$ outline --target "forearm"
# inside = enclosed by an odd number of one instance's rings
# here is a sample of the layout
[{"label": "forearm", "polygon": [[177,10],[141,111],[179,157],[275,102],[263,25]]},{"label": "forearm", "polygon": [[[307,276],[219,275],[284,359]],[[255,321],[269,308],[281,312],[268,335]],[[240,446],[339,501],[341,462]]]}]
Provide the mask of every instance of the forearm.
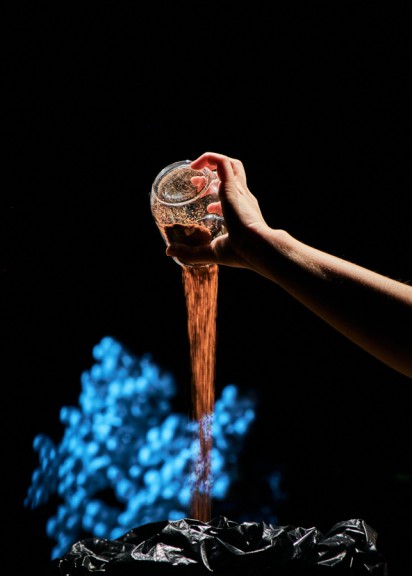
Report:
[{"label": "forearm", "polygon": [[268,229],[265,233],[260,250],[259,262],[257,271],[275,282],[314,313],[352,341],[383,362],[407,376],[412,377],[412,287],[306,245],[293,238],[286,232]]}]

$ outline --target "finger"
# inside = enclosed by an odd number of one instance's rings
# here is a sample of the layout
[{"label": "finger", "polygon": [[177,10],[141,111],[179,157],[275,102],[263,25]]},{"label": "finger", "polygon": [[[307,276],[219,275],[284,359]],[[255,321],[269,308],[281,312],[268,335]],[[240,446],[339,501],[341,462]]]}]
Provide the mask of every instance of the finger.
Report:
[{"label": "finger", "polygon": [[200,226],[195,224],[184,224],[174,223],[176,224],[166,225],[164,230],[168,241],[170,244],[179,243],[192,246],[209,244],[212,238],[210,230],[204,226]]},{"label": "finger", "polygon": [[192,247],[185,245],[187,244],[172,243],[166,249],[166,255],[173,257],[190,264],[210,263],[214,263],[216,259],[215,254],[210,245],[211,244]]},{"label": "finger", "polygon": [[206,182],[206,177],[204,176],[195,176],[191,178],[191,183],[195,186],[198,193],[202,191],[202,190],[205,186]]},{"label": "finger", "polygon": [[191,162],[191,166],[195,169],[201,169],[205,167],[207,167],[213,170],[215,170],[217,166],[215,158],[218,154],[210,153],[206,152]]},{"label": "finger", "polygon": [[232,168],[234,176],[238,178],[243,180],[244,184],[246,184],[246,174],[243,163],[239,160],[235,159],[231,159]]},{"label": "finger", "polygon": [[207,212],[211,214],[216,214],[222,216],[223,216],[222,207],[220,202],[211,202],[207,207]]},{"label": "finger", "polygon": [[232,163],[232,159],[228,157],[221,154],[208,152],[203,154],[198,158],[191,163],[191,167],[195,169],[200,169],[204,167],[208,167],[213,170],[216,170],[218,175],[219,179],[224,182],[234,177],[234,173]]},{"label": "finger", "polygon": [[247,186],[247,182],[246,173],[243,164],[240,160],[216,153],[206,152],[190,164],[195,169],[200,169],[206,166],[215,171],[216,169],[219,179],[224,183],[228,182],[233,179],[236,179],[242,182],[244,186]]}]

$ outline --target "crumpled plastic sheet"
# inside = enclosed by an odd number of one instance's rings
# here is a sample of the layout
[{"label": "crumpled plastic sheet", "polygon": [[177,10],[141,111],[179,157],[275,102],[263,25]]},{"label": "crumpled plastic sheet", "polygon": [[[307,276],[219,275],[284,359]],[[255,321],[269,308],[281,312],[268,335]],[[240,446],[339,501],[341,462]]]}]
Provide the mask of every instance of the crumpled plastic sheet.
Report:
[{"label": "crumpled plastic sheet", "polygon": [[347,575],[388,576],[387,563],[376,547],[377,533],[361,519],[353,519],[337,523],[324,535],[315,527],[276,526],[262,522],[252,522],[236,523],[221,515],[206,523],[188,518],[175,521],[166,521],[150,523],[135,528],[114,540],[87,538],[74,544],[62,558],[54,560],[50,575],[55,576],[111,575],[131,576],[139,575],[184,576],[210,575],[219,576],[286,576],[297,575],[324,576]]}]

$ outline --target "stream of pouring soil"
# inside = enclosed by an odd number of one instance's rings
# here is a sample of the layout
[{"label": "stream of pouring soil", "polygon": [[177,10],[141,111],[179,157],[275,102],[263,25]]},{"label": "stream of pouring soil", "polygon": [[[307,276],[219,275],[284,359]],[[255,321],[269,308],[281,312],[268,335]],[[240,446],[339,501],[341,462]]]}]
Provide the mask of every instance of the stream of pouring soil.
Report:
[{"label": "stream of pouring soil", "polygon": [[182,267],[182,278],[186,301],[188,321],[188,332],[192,375],[191,390],[193,417],[198,426],[199,442],[199,450],[194,470],[194,484],[192,488],[190,511],[191,517],[200,521],[207,522],[211,519],[211,491],[212,485],[211,470],[212,424],[215,396],[216,321],[217,315],[218,269],[217,264],[199,267]]}]

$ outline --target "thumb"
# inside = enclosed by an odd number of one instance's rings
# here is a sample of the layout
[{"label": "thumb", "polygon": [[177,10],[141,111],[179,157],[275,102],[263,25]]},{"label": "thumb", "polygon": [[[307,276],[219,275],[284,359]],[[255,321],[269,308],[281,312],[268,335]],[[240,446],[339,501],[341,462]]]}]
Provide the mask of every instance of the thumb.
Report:
[{"label": "thumb", "polygon": [[210,244],[192,246],[182,243],[171,243],[166,249],[166,255],[176,258],[184,263],[197,264],[203,263],[206,264],[214,263],[216,259],[216,255],[212,249]]}]

